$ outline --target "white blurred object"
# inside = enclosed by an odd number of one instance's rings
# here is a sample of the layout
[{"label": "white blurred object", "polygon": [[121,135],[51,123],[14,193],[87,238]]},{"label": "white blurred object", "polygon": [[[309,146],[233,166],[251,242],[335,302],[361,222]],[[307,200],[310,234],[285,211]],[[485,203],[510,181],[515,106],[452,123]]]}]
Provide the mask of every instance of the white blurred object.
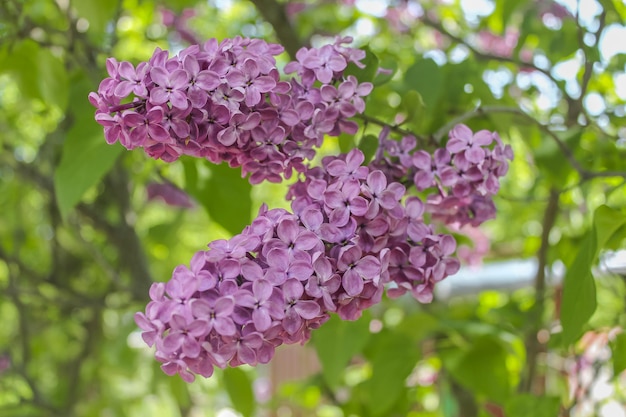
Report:
[{"label": "white blurred object", "polygon": [[626,250],[618,250],[620,251],[607,252],[601,256],[600,266],[600,270],[604,272],[621,275],[626,275]]}]

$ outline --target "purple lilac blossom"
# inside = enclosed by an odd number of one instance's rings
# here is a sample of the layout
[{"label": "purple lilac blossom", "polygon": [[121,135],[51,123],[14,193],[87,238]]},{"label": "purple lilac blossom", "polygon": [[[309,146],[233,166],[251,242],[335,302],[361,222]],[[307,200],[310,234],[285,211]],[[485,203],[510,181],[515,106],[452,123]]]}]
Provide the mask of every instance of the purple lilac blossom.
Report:
[{"label": "purple lilac blossom", "polygon": [[193,381],[196,375],[211,376],[214,367],[265,364],[272,358],[276,347],[282,344],[305,343],[313,330],[325,322],[333,312],[347,320],[356,320],[363,311],[381,300],[385,285],[390,284],[390,295],[396,296],[409,291],[420,302],[431,302],[434,283],[457,271],[460,263],[451,256],[456,246],[453,236],[437,233],[423,222],[424,203],[415,196],[402,203],[405,187],[396,182],[389,182],[381,171],[365,167],[362,151],[354,150],[346,155],[323,158],[322,166],[305,170],[303,178],[291,187],[289,192],[293,213],[280,209],[269,210],[263,205],[256,219],[239,234],[230,239],[211,242],[208,250],[196,253],[189,266],[177,266],[169,283],[153,283],[150,293],[151,300],[144,313],[136,313],[135,319],[147,344],[156,347],[155,355],[168,375],[178,374],[186,381]]},{"label": "purple lilac blossom", "polygon": [[436,149],[432,154],[425,151],[415,149],[416,142],[413,137],[405,137],[400,142],[388,138],[390,132],[384,128],[379,138],[380,146],[371,166],[384,172],[388,180],[412,184],[420,191],[425,192],[425,211],[431,214],[432,219],[457,228],[467,225],[475,227],[495,217],[495,207],[492,198],[499,190],[499,179],[508,172],[509,161],[513,160],[513,152],[510,145],[505,145],[497,133],[483,130],[474,133],[467,125],[457,124],[449,133],[449,140],[444,147]]},{"label": "purple lilac blossom", "polygon": [[304,162],[315,155],[314,147],[320,146],[324,135],[338,136],[343,132],[354,134],[359,125],[347,119],[365,110],[364,99],[372,90],[372,83],[360,82],[353,76],[343,76],[349,62],[360,66],[365,52],[345,46],[352,40],[345,37],[321,48],[301,49],[296,56],[297,60],[286,65],[285,72],[297,74],[282,82],[274,57],[283,52],[283,47],[260,40],[237,37],[219,42],[213,38],[202,45],[192,45],[171,58],[166,50],[156,49],[150,61],[140,63],[135,67],[129,62],[119,62],[112,58],[107,61],[108,78],[102,81],[97,91],[89,94],[89,100],[97,108],[95,120],[104,127],[107,144],[118,142],[128,149],[143,147],[149,156],[171,162],[185,154],[207,159],[214,163],[226,162],[232,167],[242,166],[242,175],[248,175],[250,183],[277,182],[290,177],[294,169],[301,173],[305,168]]}]

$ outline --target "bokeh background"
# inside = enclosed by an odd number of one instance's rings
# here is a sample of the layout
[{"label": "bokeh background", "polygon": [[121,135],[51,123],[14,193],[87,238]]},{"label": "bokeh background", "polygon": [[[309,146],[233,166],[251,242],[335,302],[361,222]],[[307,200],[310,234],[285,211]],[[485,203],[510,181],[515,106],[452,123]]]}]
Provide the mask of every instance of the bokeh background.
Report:
[{"label": "bokeh background", "polygon": [[[0,416],[196,417],[203,416],[345,416],[478,417],[626,416],[625,278],[626,196],[626,7],[621,0],[346,0],[340,1],[218,0],[2,0],[0,8]],[[382,122],[441,140],[455,123],[464,122],[474,129],[496,130],[515,151],[515,160],[497,198],[498,217],[478,229],[465,228],[455,231],[464,268],[439,286],[434,303],[422,305],[410,298],[386,300],[353,323],[333,318],[314,334],[310,345],[281,348],[269,365],[224,370],[190,384],[162,373],[134,323],[133,314],[145,308],[150,282],[168,280],[175,265],[184,264],[210,241],[231,236],[247,225],[264,202],[270,207],[288,207],[285,184],[249,185],[239,171],[184,157],[171,164],[149,159],[143,152],[107,145],[87,98],[105,76],[106,57],[138,63],[149,58],[157,46],[175,53],[193,42],[239,36],[263,38],[286,46],[278,66],[285,65],[302,45],[324,45],[338,35],[354,37],[354,45],[368,48],[370,63],[392,70],[394,76],[373,78],[375,85],[358,135],[326,139],[320,156],[365,146]]]}]

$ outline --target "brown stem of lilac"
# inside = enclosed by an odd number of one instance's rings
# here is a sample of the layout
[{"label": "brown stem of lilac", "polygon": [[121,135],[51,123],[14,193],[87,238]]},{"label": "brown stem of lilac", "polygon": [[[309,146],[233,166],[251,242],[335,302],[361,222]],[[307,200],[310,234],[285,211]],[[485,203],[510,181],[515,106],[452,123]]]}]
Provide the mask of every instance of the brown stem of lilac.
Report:
[{"label": "brown stem of lilac", "polygon": [[264,19],[272,25],[279,41],[291,57],[294,58],[297,52],[306,43],[301,41],[299,36],[294,29],[286,14],[285,5],[274,0],[250,0],[255,6]]},{"label": "brown stem of lilac", "polygon": [[[535,304],[531,310],[529,315],[530,323],[530,328],[526,336],[525,342],[527,359],[525,372],[518,388],[519,392],[530,393],[537,373],[537,368],[538,356],[544,349],[544,347],[537,337],[539,332],[543,326],[543,315],[545,310],[546,286],[546,270],[548,266],[548,252],[550,247],[549,236],[555,224],[559,209],[559,201],[560,193],[555,189],[551,189],[547,205],[544,214],[542,227],[541,242],[539,250],[537,254],[538,265],[534,284],[535,294]],[[535,392],[539,395],[543,392]]]},{"label": "brown stem of lilac", "polygon": [[75,405],[76,398],[81,398],[81,391],[85,391],[87,387],[81,385],[80,373],[84,363],[89,359],[90,355],[94,355],[101,345],[102,337],[102,309],[96,306],[91,311],[92,317],[82,325],[86,336],[81,350],[76,357],[72,358],[71,364],[66,372],[66,377],[69,382],[66,396],[67,400],[64,406],[63,415],[72,415],[72,411]]},{"label": "brown stem of lilac", "polygon": [[137,108],[146,103],[146,102],[145,98],[144,100],[140,100],[136,101],[130,103],[122,104],[109,108],[109,113],[119,112],[125,110],[133,108]]},{"label": "brown stem of lilac", "polygon": [[434,141],[432,136],[428,137],[418,135],[411,131],[400,127],[396,125],[391,125],[375,117],[369,115],[363,114],[358,114],[353,117],[363,120],[366,123],[371,123],[383,127],[389,127],[390,131],[404,136],[413,136],[418,140],[423,143],[429,142],[433,145],[438,146],[439,144],[435,141]]}]

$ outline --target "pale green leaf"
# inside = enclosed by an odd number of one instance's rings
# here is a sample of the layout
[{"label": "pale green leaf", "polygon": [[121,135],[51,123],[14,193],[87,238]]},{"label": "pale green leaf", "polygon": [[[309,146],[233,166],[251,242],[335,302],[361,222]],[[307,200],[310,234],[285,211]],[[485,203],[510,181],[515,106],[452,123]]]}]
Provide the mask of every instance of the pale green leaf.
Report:
[{"label": "pale green leaf", "polygon": [[558,415],[560,407],[560,399],[557,397],[537,396],[530,394],[519,394],[509,399],[506,404],[505,408],[507,417],[554,417]]},{"label": "pale green leaf", "polygon": [[333,314],[330,319],[321,327],[312,333],[312,342],[322,366],[322,373],[325,380],[328,385],[333,388],[338,386],[343,372],[345,368],[353,357],[361,352],[367,343],[370,337],[369,326],[369,315],[366,311],[364,316],[355,321],[348,321],[340,319],[337,315]]},{"label": "pale green leaf", "polygon": [[568,265],[567,272],[564,279],[561,312],[561,322],[563,329],[563,342],[568,345],[577,339],[583,328],[595,311],[597,306],[596,293],[594,278],[591,270],[595,263],[600,250],[605,247],[611,238],[626,222],[626,216],[620,212],[603,205],[596,209],[592,229],[587,234],[577,255],[573,260],[572,264]]},{"label": "pale green leaf", "polygon": [[245,417],[249,417],[253,415],[255,408],[255,400],[251,382],[246,372],[238,368],[226,368],[223,373],[223,382],[232,404],[235,409]]},{"label": "pale green leaf", "polygon": [[372,376],[360,386],[365,404],[366,404],[371,416],[384,416],[406,392],[405,381],[413,369],[419,357],[419,351],[413,339],[401,333],[394,333],[384,330],[375,336],[367,351],[367,355],[372,367]]}]

